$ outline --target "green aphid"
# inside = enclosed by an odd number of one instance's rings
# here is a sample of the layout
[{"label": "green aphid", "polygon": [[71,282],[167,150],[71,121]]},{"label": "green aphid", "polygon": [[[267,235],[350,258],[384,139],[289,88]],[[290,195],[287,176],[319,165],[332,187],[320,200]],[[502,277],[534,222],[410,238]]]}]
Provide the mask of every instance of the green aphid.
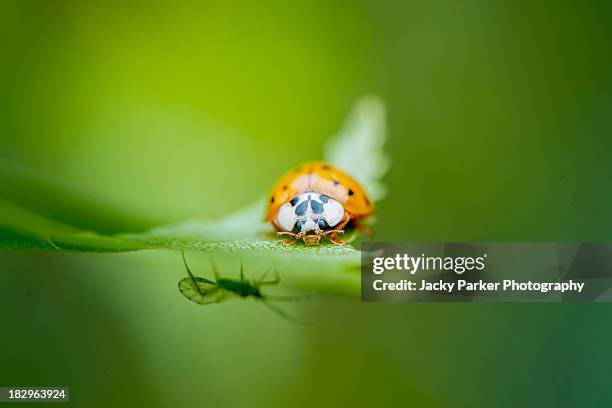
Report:
[{"label": "green aphid", "polygon": [[240,276],[239,280],[227,278],[223,278],[219,276],[216,266],[213,263],[213,273],[215,277],[215,281],[193,275],[186,261],[183,250],[181,251],[183,260],[186,270],[188,276],[179,281],[178,286],[180,293],[190,300],[201,305],[205,305],[219,303],[231,297],[252,298],[259,300],[276,313],[289,320],[294,321],[290,316],[276,306],[271,305],[268,301],[288,301],[302,299],[310,295],[284,296],[276,296],[264,295],[259,288],[266,285],[276,285],[280,283],[280,277],[277,271],[273,280],[265,280],[266,274],[257,280],[250,280],[245,278],[243,266],[241,262]]}]

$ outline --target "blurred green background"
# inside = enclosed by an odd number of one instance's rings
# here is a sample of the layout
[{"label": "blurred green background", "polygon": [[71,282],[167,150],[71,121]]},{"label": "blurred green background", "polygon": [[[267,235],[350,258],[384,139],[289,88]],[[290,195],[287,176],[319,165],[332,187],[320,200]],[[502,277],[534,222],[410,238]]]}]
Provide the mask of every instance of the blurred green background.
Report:
[{"label": "blurred green background", "polygon": [[[302,161],[320,158],[324,141],[337,131],[354,102],[364,94],[379,94],[387,103],[391,168],[385,180],[390,193],[378,207],[377,239],[383,241],[609,241],[612,237],[612,7],[609,2],[364,1],[342,2],[148,2],[6,1],[0,1],[0,196],[61,222],[106,233],[135,231],[196,216],[218,217],[241,207],[268,190],[286,169]],[[609,406],[612,402],[612,307],[608,304],[363,304],[354,299],[332,298],[291,307],[315,323],[305,327],[291,325],[255,302],[232,301],[204,309],[184,300],[175,288],[183,273],[175,251],[160,250],[118,254],[91,254],[1,250],[0,299],[4,327],[0,336],[0,385],[66,385],[72,388],[72,405],[87,407],[128,406],[394,406]]]}]

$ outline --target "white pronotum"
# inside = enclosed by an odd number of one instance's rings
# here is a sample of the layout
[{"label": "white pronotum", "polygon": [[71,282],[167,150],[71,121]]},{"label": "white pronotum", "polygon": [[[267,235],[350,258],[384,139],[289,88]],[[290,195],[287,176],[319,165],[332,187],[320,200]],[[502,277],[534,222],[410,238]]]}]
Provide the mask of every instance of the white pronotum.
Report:
[{"label": "white pronotum", "polygon": [[305,234],[312,231],[317,232],[321,232],[333,228],[343,219],[345,211],[343,206],[339,202],[328,196],[320,193],[309,192],[298,195],[294,198],[280,207],[277,217],[277,222],[285,231],[292,231],[297,234]]}]

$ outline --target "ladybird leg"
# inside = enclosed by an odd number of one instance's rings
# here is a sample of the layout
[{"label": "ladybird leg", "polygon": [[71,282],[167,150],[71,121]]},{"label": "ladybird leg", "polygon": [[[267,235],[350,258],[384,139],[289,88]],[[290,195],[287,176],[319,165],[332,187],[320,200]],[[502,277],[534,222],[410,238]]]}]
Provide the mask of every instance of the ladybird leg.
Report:
[{"label": "ladybird leg", "polygon": [[298,241],[302,236],[298,234],[292,232],[286,231],[279,231],[278,233],[277,231],[277,236],[288,235],[292,237],[292,239],[287,240],[283,240],[283,244],[287,245],[291,245]]},{"label": "ladybird leg", "polygon": [[347,244],[346,240],[340,239],[330,238],[332,237],[329,238],[332,243],[339,246],[343,246]]},{"label": "ladybird leg", "polygon": [[344,229],[349,222],[351,218],[349,214],[347,213],[345,213],[344,219],[339,223],[335,226],[334,230],[331,230],[332,232],[337,231],[344,231]]},{"label": "ladybird leg", "polygon": [[356,222],[355,224],[355,228],[359,231],[366,234],[371,239],[375,238],[374,237],[374,231],[373,229],[369,227]]},{"label": "ladybird leg", "polygon": [[329,240],[333,243],[337,245],[344,245],[348,243],[345,240],[340,238],[340,239],[336,238],[337,233],[338,234],[344,234],[344,230],[328,230],[327,232],[326,230],[324,235],[328,236]]},{"label": "ladybird leg", "polygon": [[346,243],[348,242],[341,238],[336,238],[336,233],[332,234],[329,237],[330,242],[331,242],[337,245],[342,246],[348,244]]},{"label": "ladybird leg", "polygon": [[336,239],[336,235],[339,234],[343,234],[344,232],[344,228],[348,223],[351,219],[349,214],[345,212],[345,216],[343,220],[338,224],[334,230],[330,230],[329,233],[329,240],[333,243],[337,245],[344,245],[348,242],[342,239]]}]

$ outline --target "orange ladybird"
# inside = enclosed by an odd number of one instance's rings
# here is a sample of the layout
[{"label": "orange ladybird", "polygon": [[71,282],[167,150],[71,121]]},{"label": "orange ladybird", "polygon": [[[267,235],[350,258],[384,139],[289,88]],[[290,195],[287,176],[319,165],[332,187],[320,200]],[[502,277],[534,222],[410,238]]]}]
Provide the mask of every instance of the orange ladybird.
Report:
[{"label": "orange ladybird", "polygon": [[342,245],[346,242],[336,237],[344,232],[344,228],[352,227],[366,230],[368,229],[359,225],[359,221],[367,217],[373,213],[374,207],[366,192],[360,184],[348,174],[337,168],[322,162],[310,162],[296,167],[283,176],[274,187],[268,201],[266,220],[272,223],[278,231],[277,235],[285,235],[293,238],[286,244],[291,244],[301,239],[308,245],[317,245],[322,237],[326,236],[335,244]]}]

